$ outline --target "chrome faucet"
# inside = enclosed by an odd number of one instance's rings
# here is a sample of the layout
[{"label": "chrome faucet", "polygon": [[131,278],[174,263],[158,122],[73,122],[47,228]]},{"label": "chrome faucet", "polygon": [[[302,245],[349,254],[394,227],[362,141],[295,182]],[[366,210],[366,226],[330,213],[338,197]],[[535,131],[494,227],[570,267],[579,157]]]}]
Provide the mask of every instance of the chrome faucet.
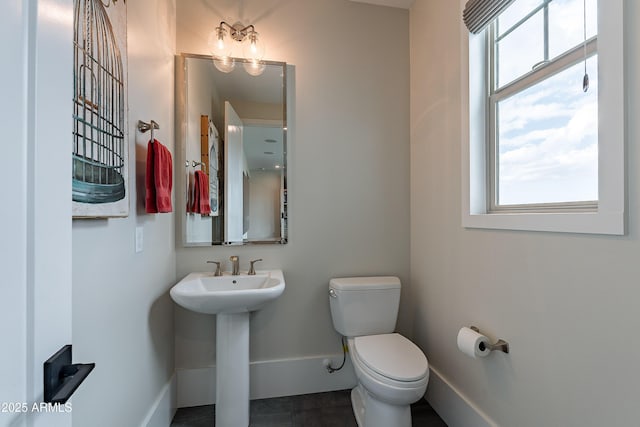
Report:
[{"label": "chrome faucet", "polygon": [[255,260],[251,260],[250,263],[250,268],[247,274],[250,275],[255,275],[256,273],[254,266],[254,262],[255,263],[263,260],[261,259],[257,259]]},{"label": "chrome faucet", "polygon": [[239,257],[237,256],[232,256],[229,258],[232,263],[232,275],[239,275]]},{"label": "chrome faucet", "polygon": [[220,262],[216,261],[207,261],[207,263],[211,263],[216,264],[216,269],[214,273],[214,276],[221,276],[222,274],[221,269]]}]

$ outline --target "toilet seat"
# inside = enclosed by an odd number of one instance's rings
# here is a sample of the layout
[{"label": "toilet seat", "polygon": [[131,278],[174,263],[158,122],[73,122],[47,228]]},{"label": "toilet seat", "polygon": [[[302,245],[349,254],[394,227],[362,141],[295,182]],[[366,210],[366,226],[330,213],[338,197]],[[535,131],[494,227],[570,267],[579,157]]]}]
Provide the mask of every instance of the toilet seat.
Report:
[{"label": "toilet seat", "polygon": [[[375,396],[376,401],[384,402],[384,405],[406,405],[407,411],[410,404],[415,402],[423,396],[427,386],[429,378],[428,363],[425,358],[424,363],[425,375],[414,381],[399,381],[378,373],[381,370],[379,366],[377,371],[371,368],[372,361],[369,358],[369,365],[363,361],[356,349],[355,338],[348,338],[348,344],[350,357],[359,383],[367,393],[366,395]],[[386,349],[386,353],[397,354],[399,352],[392,349]],[[366,346],[360,346],[361,353]],[[363,340],[359,340],[361,345]],[[407,340],[403,336],[402,339]]]},{"label": "toilet seat", "polygon": [[383,377],[401,383],[410,383],[419,382],[428,375],[428,362],[423,352],[412,342],[398,333],[385,334],[354,337],[353,342],[353,350],[358,359],[370,370]]}]

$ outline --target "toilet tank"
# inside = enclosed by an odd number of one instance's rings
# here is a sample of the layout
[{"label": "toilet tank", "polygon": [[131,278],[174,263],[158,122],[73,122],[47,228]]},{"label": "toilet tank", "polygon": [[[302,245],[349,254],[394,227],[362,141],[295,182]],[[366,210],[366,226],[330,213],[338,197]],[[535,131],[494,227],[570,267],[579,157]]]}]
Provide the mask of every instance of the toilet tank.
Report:
[{"label": "toilet tank", "polygon": [[335,278],[330,280],[329,291],[330,308],[334,327],[341,334],[348,337],[389,333],[394,332],[397,318],[400,296],[401,284],[399,278],[388,276],[382,277],[365,277]]}]

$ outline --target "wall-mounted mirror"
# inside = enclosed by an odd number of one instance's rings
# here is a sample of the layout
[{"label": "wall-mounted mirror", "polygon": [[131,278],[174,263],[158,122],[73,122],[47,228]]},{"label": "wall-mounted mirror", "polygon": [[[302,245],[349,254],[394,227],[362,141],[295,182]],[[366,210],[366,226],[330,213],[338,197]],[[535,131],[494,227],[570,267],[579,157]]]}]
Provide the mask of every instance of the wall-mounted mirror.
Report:
[{"label": "wall-mounted mirror", "polygon": [[176,169],[178,216],[181,221],[182,240],[185,246],[198,246],[224,244],[286,243],[288,239],[286,131],[287,127],[286,82],[286,63],[267,61],[263,72],[256,76],[248,74],[242,65],[244,60],[236,59],[237,66],[229,73],[219,71],[209,56],[183,54],[176,57],[176,141],[182,155]]}]

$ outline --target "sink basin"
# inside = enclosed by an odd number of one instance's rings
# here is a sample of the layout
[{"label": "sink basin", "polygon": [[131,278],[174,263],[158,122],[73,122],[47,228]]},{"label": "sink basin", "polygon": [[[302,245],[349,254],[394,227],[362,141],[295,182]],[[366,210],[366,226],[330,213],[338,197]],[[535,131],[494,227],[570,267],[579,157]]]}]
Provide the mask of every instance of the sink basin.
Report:
[{"label": "sink basin", "polygon": [[254,311],[260,309],[267,303],[277,298],[283,293],[285,286],[282,270],[271,270],[267,271],[257,271],[255,275],[242,274],[233,276],[229,273],[225,273],[221,276],[215,276],[211,273],[191,273],[170,289],[170,294],[173,300],[182,307],[196,312],[208,314],[229,313],[238,313]]},{"label": "sink basin", "polygon": [[257,271],[255,275],[242,274],[237,276],[226,272],[221,276],[215,276],[211,273],[191,273],[171,288],[170,295],[177,304],[189,310],[201,313],[216,315],[216,394],[215,425],[224,426],[249,426],[249,398],[250,394],[249,367],[249,334],[250,312],[259,309],[282,294],[285,288],[284,276],[281,270],[269,270]]}]

